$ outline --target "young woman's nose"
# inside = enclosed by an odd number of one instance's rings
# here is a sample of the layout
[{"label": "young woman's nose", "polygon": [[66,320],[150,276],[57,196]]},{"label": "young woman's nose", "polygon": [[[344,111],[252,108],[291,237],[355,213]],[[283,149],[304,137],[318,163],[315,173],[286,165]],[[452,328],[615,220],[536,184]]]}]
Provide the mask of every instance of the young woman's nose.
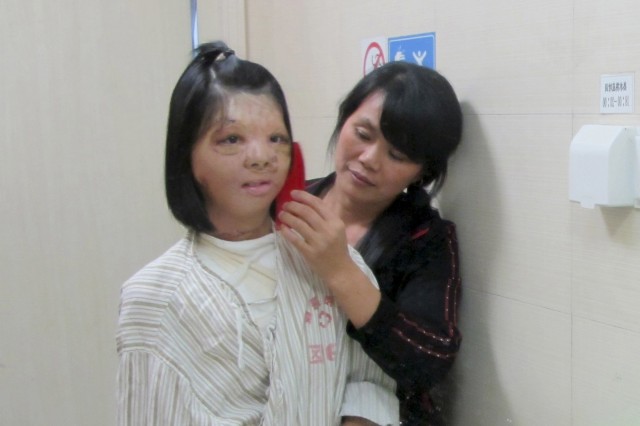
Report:
[{"label": "young woman's nose", "polygon": [[275,162],[277,158],[277,154],[273,143],[268,140],[251,140],[247,145],[245,157],[245,164],[247,167],[261,169],[266,167]]}]

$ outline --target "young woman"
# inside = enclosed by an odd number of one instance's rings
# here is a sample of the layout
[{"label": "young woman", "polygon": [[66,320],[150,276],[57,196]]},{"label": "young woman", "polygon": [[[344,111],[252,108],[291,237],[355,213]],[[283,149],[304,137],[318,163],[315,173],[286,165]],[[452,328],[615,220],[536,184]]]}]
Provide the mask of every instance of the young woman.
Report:
[{"label": "young woman", "polygon": [[[434,70],[403,62],[392,62],[373,71],[362,79],[342,102],[332,141],[335,157],[335,173],[311,183],[307,192],[294,192],[294,201],[286,204],[280,217],[284,224],[283,235],[296,246],[312,267],[322,278],[350,319],[348,330],[372,359],[397,381],[397,394],[400,400],[402,424],[417,425],[440,424],[440,408],[430,396],[430,391],[448,371],[458,351],[461,339],[457,326],[457,308],[460,295],[460,283],[457,240],[454,224],[442,219],[431,205],[431,198],[441,188],[446,175],[448,159],[461,141],[462,115],[456,95],[447,80]],[[356,247],[373,271],[380,285],[380,290],[374,287],[348,256],[347,244]]]},{"label": "young woman", "polygon": [[[120,425],[337,425],[350,416],[380,424],[398,424],[398,401],[394,394],[395,383],[355,345],[345,332],[346,322],[329,292],[287,242],[274,233],[270,210],[288,175],[292,155],[291,128],[284,94],[274,77],[260,65],[239,59],[222,42],[202,45],[178,81],[172,96],[167,129],[165,175],[167,200],[173,215],[188,228],[187,236],[128,280],[122,288],[117,344],[119,357],[118,388],[118,421]],[[366,276],[373,277],[356,251],[350,254]]]}]

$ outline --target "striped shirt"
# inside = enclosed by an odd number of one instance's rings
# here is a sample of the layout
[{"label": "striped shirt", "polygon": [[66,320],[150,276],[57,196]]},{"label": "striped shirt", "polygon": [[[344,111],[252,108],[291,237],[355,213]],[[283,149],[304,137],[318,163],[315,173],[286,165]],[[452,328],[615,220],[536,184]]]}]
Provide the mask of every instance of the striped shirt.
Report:
[{"label": "striped shirt", "polygon": [[[123,425],[338,425],[342,415],[362,416],[380,424],[398,424],[398,401],[394,394],[395,383],[379,369],[345,333],[345,319],[320,281],[309,269],[295,249],[276,234],[274,245],[276,252],[276,310],[271,322],[264,329],[254,322],[247,304],[239,292],[197,259],[194,249],[195,234],[190,234],[123,284],[117,342],[119,357],[118,388],[118,424]],[[351,251],[355,261],[372,277],[357,254]]]}]

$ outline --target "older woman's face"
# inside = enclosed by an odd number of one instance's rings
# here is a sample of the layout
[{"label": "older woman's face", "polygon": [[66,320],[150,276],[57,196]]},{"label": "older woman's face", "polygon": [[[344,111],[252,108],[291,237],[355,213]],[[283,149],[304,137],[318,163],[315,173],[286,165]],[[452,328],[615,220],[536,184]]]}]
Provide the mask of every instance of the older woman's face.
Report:
[{"label": "older woman's face", "polygon": [[346,194],[354,201],[370,204],[388,205],[410,184],[420,178],[422,168],[420,164],[410,161],[408,157],[398,150],[385,139],[380,128],[380,120],[384,98],[384,92],[375,92],[363,101],[359,108],[346,120],[339,134],[335,150],[336,183],[334,188]]}]

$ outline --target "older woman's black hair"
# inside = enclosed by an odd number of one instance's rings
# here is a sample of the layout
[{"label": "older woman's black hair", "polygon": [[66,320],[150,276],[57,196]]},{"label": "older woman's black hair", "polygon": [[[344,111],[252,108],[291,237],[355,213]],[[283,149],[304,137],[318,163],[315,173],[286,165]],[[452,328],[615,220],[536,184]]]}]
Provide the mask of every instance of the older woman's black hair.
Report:
[{"label": "older woman's black hair", "polygon": [[374,70],[360,80],[340,105],[337,123],[332,136],[331,146],[334,150],[340,132],[347,119],[357,110],[365,99],[374,93],[381,92],[385,94],[380,121],[380,128],[386,140],[422,167],[421,179],[411,185],[374,222],[369,231],[356,247],[376,275],[381,274],[384,267],[384,260],[394,256],[388,254],[402,245],[398,235],[411,235],[415,229],[428,215],[435,214],[431,206],[431,197],[440,190],[446,178],[448,159],[458,146],[462,135],[462,111],[456,95],[449,82],[435,70],[405,62],[390,62]]},{"label": "older woman's black hair", "polygon": [[292,134],[289,115],[284,93],[274,76],[261,65],[237,58],[232,50],[223,42],[213,42],[201,45],[195,51],[194,57],[177,82],[171,97],[167,130],[165,160],[165,189],[169,207],[175,218],[188,228],[204,232],[213,230],[213,226],[208,217],[203,195],[192,173],[191,156],[193,146],[202,135],[209,129],[225,106],[227,96],[236,93],[264,94],[272,97],[280,108],[285,126],[291,138]]},{"label": "older woman's black hair", "polygon": [[385,96],[380,122],[380,128],[386,140],[403,153],[408,156],[411,161],[422,165],[422,179],[409,189],[417,189],[431,185],[430,193],[435,194],[442,186],[446,177],[448,160],[459,144],[462,131],[462,114],[459,102],[453,89],[447,80],[435,70],[405,62],[390,62],[370,72],[353,88],[340,105],[338,120],[332,138],[332,147],[334,147],[341,129],[346,121],[359,107],[366,98],[376,92],[383,92]]}]

